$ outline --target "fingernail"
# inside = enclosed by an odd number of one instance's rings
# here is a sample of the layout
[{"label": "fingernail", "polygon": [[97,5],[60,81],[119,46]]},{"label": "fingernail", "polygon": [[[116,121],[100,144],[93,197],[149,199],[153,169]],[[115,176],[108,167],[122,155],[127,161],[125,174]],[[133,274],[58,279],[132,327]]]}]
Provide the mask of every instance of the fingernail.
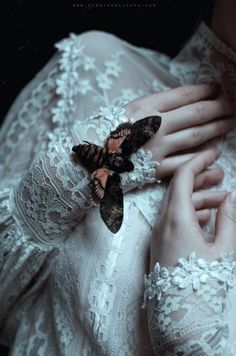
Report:
[{"label": "fingernail", "polygon": [[229,200],[233,203],[236,203],[236,192],[231,192],[229,196]]}]

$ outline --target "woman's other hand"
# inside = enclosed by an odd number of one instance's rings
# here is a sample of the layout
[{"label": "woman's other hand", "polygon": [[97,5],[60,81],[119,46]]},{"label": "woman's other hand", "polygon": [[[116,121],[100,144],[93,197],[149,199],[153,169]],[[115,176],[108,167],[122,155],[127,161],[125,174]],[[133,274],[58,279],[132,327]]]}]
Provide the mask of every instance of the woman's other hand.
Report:
[{"label": "woman's other hand", "polygon": [[[236,232],[236,197],[235,193],[219,192],[205,189],[198,190],[205,185],[204,182],[205,169],[215,161],[219,153],[218,149],[210,149],[197,154],[191,159],[179,167],[172,178],[163,203],[161,216],[156,227],[154,228],[151,241],[151,251],[150,268],[152,271],[156,262],[164,266],[175,265],[180,257],[187,258],[194,250],[197,255],[210,261],[219,258],[221,253],[225,253],[235,251],[236,245],[235,230]],[[212,207],[218,207],[215,223],[215,234],[213,242],[206,242],[201,225],[207,222],[210,217]],[[207,183],[214,184],[217,182],[217,177],[213,175]]]},{"label": "woman's other hand", "polygon": [[158,114],[162,116],[162,121],[161,126],[157,133],[143,147],[150,150],[153,156],[153,159],[160,162],[157,172],[157,178],[161,178],[172,175],[178,166],[182,164],[194,156],[195,154],[187,152],[193,148],[207,142],[211,139],[226,134],[231,130],[235,123],[236,107],[236,101],[228,99],[217,99],[218,90],[216,85],[212,84],[202,84],[198,85],[190,85],[181,87],[160,93],[155,93],[135,100],[129,103],[125,107],[127,116],[133,117],[137,120],[147,116]]}]

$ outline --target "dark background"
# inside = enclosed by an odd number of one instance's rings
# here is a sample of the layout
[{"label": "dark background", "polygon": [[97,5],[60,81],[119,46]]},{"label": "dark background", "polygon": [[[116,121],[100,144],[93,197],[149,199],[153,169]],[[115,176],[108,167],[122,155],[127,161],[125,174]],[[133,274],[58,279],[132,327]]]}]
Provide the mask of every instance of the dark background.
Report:
[{"label": "dark background", "polygon": [[36,74],[55,52],[54,43],[59,40],[68,36],[70,32],[80,33],[87,30],[95,29],[111,32],[134,44],[158,50],[168,54],[173,57],[193,32],[202,16],[209,18],[213,0],[128,0],[124,1],[110,0],[110,2],[89,0],[66,0],[62,1],[28,0],[0,0],[0,35],[1,45],[0,68],[0,122],[4,117],[11,104],[21,88]]},{"label": "dark background", "polygon": [[[116,1],[72,0],[57,1],[33,0],[18,0],[14,1],[0,0],[0,35],[1,45],[0,68],[0,124],[18,93],[31,78],[36,74],[55,52],[54,43],[63,38],[68,36],[70,32],[80,33],[89,30],[101,30],[110,32],[138,46],[150,48],[163,52],[173,57],[181,48],[196,28],[203,17],[208,22],[212,13],[213,0],[136,0]],[[5,350],[0,348],[0,355],[6,355]]]}]

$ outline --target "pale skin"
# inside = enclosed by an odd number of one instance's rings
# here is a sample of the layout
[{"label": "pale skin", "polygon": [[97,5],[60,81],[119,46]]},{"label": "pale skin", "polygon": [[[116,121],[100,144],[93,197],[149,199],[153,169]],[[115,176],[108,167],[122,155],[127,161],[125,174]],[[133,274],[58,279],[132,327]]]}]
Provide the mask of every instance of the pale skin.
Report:
[{"label": "pale skin", "polygon": [[[164,92],[151,94],[140,98],[129,103],[125,107],[126,111],[126,115],[136,118],[137,120],[149,115],[160,115],[162,118],[162,123],[157,133],[143,147],[150,150],[152,153],[153,159],[160,162],[157,172],[157,178],[162,178],[172,175],[179,165],[193,157],[194,153],[186,153],[186,151],[196,147],[206,142],[210,139],[227,134],[235,124],[236,106],[236,100],[226,99],[217,99],[218,90],[216,86],[212,84],[201,84],[199,85],[191,85],[180,87]],[[223,172],[219,168],[215,171],[208,171],[204,173],[206,180],[213,175],[219,180],[223,178]]]},{"label": "pale skin", "polygon": [[[212,164],[219,154],[218,150],[213,148],[196,154],[193,158],[179,167],[176,171],[168,188],[162,207],[161,215],[157,225],[153,230],[151,241],[150,270],[152,270],[157,261],[162,266],[175,265],[180,257],[187,258],[194,250],[199,257],[210,261],[218,259],[221,253],[227,253],[236,250],[236,244],[235,236],[236,224],[236,193],[219,192],[215,193],[208,190],[193,191],[202,187],[197,180],[202,171]],[[205,210],[210,217],[210,207],[218,207],[215,223],[215,235],[212,242],[206,242],[204,238],[199,219],[198,209]],[[176,209],[177,205],[180,208]]]}]

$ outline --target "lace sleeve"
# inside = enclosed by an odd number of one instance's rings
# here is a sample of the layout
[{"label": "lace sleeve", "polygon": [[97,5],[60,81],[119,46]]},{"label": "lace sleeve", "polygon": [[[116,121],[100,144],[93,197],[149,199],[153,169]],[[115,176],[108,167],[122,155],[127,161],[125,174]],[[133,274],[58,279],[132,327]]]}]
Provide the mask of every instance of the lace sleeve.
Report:
[{"label": "lace sleeve", "polygon": [[[93,129],[91,125],[79,123],[78,128],[74,127],[70,135],[62,137],[57,142],[53,140],[46,151],[40,151],[32,162],[26,173],[8,187],[0,189],[0,300],[1,304],[0,329],[5,323],[5,319],[15,320],[14,307],[29,293],[33,293],[44,283],[53,266],[54,257],[60,252],[61,242],[65,240],[70,230],[83,219],[84,214],[91,207],[90,196],[88,188],[89,176],[88,171],[71,158],[73,144],[79,143],[83,139],[92,138]],[[150,156],[146,157],[144,149],[134,155],[135,170],[129,174],[125,174],[123,182],[125,192],[133,188],[154,179],[155,173]],[[97,135],[99,125],[97,120]],[[110,130],[108,125],[105,130]]]},{"label": "lace sleeve", "polygon": [[29,295],[38,291],[46,280],[53,266],[53,262],[59,250],[53,247],[45,247],[35,244],[32,239],[21,227],[21,225],[13,215],[12,210],[12,194],[13,190],[9,188],[0,189],[0,287],[0,303],[1,307],[0,318],[0,343],[7,339],[12,338],[12,335],[4,335],[5,331],[4,326],[8,321],[13,324],[11,330],[17,327],[17,313],[21,311],[17,307],[24,301],[26,302]]},{"label": "lace sleeve", "polygon": [[[80,122],[72,127],[69,135],[61,137],[57,140],[52,140],[47,151],[40,152],[33,161],[30,167],[19,183],[14,188],[13,214],[21,222],[22,226],[32,238],[36,242],[43,245],[48,244],[52,245],[64,240],[67,236],[68,232],[72,230],[82,219],[87,210],[92,207],[90,200],[90,192],[88,186],[90,179],[90,174],[86,169],[73,159],[72,146],[80,143],[84,140],[102,145],[110,130],[123,120],[128,120],[120,115],[117,120],[113,117],[110,121],[104,116],[99,116],[83,123]],[[134,172],[122,174],[123,189],[124,193],[143,184],[155,181],[156,165],[159,163],[151,161],[151,153],[141,148],[132,157],[135,168]]]},{"label": "lace sleeve", "polygon": [[[149,329],[152,342],[155,353],[159,355],[194,355],[236,355],[230,351],[234,349],[231,343],[232,334],[233,327],[227,319],[227,304],[230,290],[235,288],[235,279],[236,263],[232,258],[232,254],[222,255],[220,261],[207,262],[201,258],[197,258],[194,251],[187,260],[180,258],[176,267],[161,267],[157,262],[153,270],[147,277],[145,274],[145,287],[143,308],[147,310]],[[232,321],[235,325],[235,315]]]}]

